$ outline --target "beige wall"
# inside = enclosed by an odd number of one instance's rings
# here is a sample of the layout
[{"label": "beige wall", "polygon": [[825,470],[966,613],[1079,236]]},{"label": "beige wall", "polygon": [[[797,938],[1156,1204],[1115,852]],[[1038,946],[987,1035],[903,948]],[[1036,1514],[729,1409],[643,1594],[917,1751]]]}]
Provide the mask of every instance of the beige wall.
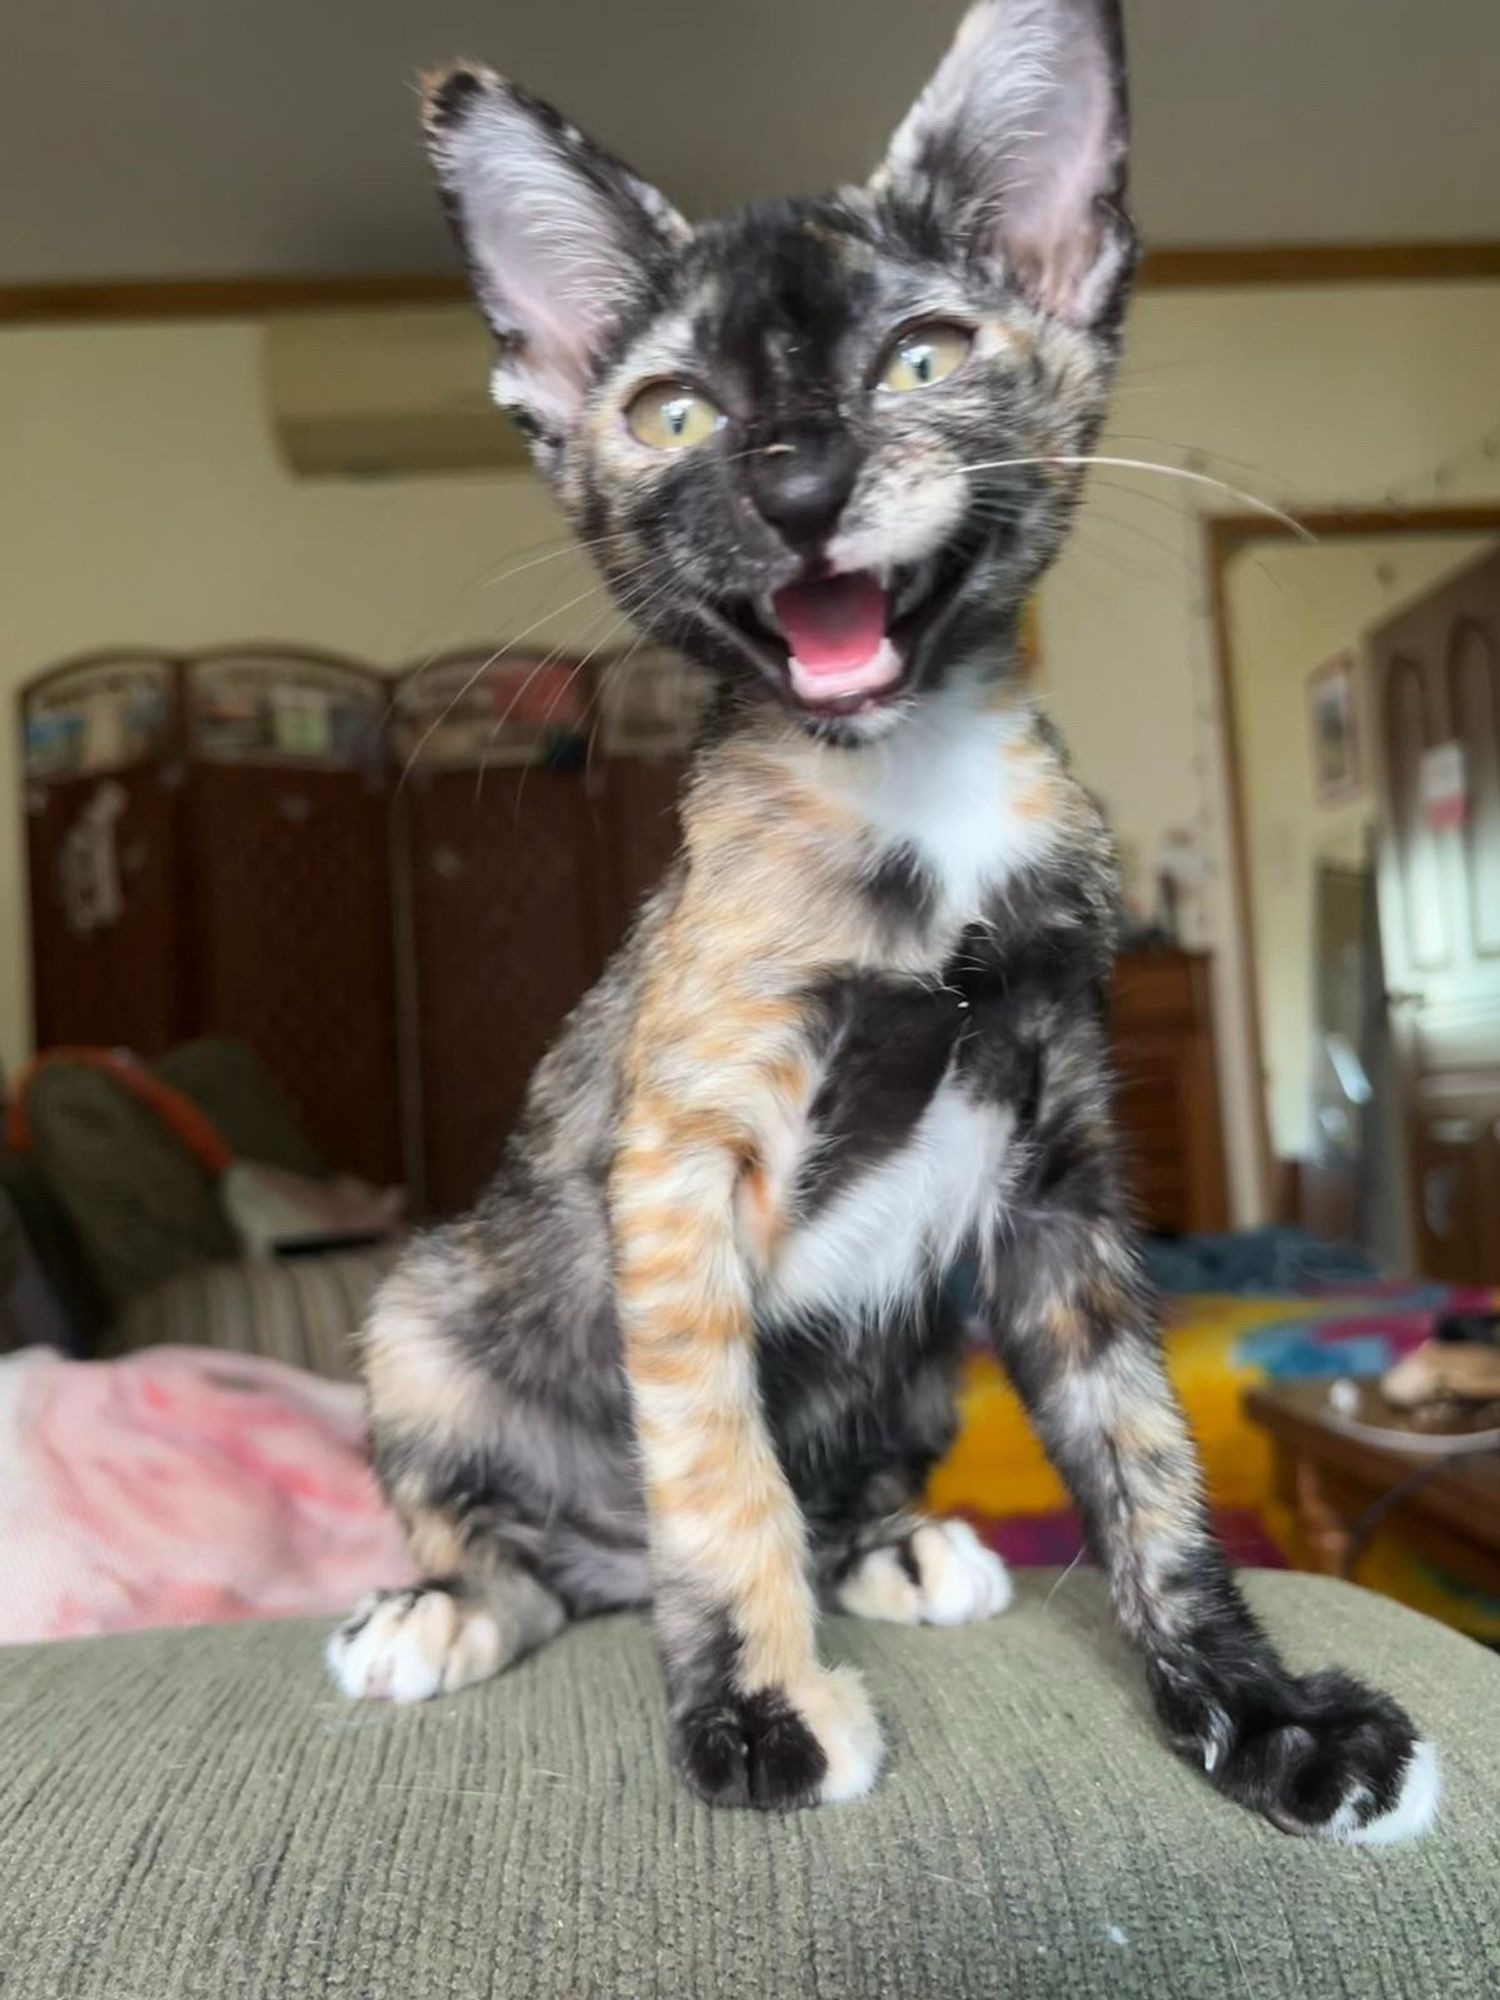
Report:
[{"label": "beige wall", "polygon": [[[242,638],[317,643],[391,665],[454,644],[519,631],[550,603],[563,607],[593,580],[574,552],[537,565],[507,585],[492,580],[545,542],[565,547],[562,524],[539,486],[527,477],[460,476],[375,483],[296,483],[281,470],[262,412],[259,333],[252,325],[227,324],[0,333],[0,774],[0,1060],[13,1066],[30,1039],[22,838],[16,780],[14,688],[37,669],[72,653],[116,642],[188,648]],[[601,597],[544,618],[535,636],[546,641],[599,636]]]},{"label": "beige wall", "polygon": [[[13,1063],[27,1042],[25,923],[10,691],[32,671],[69,653],[113,641],[188,646],[254,636],[322,643],[391,663],[458,640],[514,634],[550,600],[561,607],[589,581],[572,556],[489,587],[484,579],[558,530],[555,514],[529,480],[474,477],[337,486],[295,484],[279,470],[261,415],[258,334],[246,325],[0,332],[0,542],[4,607],[0,651],[0,1056]],[[1204,450],[1209,468],[1278,501],[1351,502],[1434,498],[1433,470],[1451,460],[1445,494],[1500,492],[1500,468],[1470,450],[1499,419],[1500,285],[1145,295],[1135,313],[1113,444],[1121,453],[1160,458]],[[1219,946],[1220,1023],[1237,1208],[1249,1216],[1258,1204],[1249,1113],[1252,1066],[1238,1002],[1238,943],[1224,917],[1222,775],[1209,672],[1196,514],[1239,505],[1225,496],[1104,470],[1077,539],[1044,597],[1046,688],[1084,776],[1101,793],[1144,870],[1173,827],[1201,830],[1211,871],[1193,921],[1198,939]],[[605,624],[574,624],[596,608],[591,600],[547,619],[538,636],[593,641]]]},{"label": "beige wall", "polygon": [[1307,695],[1308,675],[1342,651],[1358,652],[1362,634],[1475,558],[1486,545],[1484,539],[1450,535],[1329,541],[1321,546],[1267,545],[1241,552],[1229,566],[1227,600],[1233,657],[1233,683],[1245,800],[1246,839],[1267,1096],[1273,1148],[1278,1158],[1303,1158],[1312,1143],[1314,960],[1314,872],[1318,860],[1361,863],[1373,810],[1369,773],[1368,712],[1361,714],[1367,782],[1361,797],[1325,805],[1316,796]]}]

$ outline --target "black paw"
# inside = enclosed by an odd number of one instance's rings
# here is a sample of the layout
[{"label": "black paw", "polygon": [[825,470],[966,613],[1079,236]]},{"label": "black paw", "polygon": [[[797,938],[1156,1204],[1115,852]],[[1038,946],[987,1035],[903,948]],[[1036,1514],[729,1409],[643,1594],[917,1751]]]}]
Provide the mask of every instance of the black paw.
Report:
[{"label": "black paw", "polygon": [[728,1691],[673,1718],[673,1744],[676,1760],[689,1786],[711,1805],[787,1809],[814,1803],[828,1771],[828,1757],[811,1729],[783,1697],[771,1691],[742,1696]]},{"label": "black paw", "polygon": [[1419,1741],[1410,1720],[1396,1703],[1341,1672],[1327,1671],[1288,1681],[1273,1693],[1244,1701],[1235,1713],[1220,1708],[1211,1727],[1199,1735],[1195,1748],[1214,1783],[1229,1796],[1266,1816],[1282,1831],[1298,1835],[1319,1835],[1356,1843],[1387,1844],[1427,1830],[1435,1816],[1439,1785],[1433,1746]]}]

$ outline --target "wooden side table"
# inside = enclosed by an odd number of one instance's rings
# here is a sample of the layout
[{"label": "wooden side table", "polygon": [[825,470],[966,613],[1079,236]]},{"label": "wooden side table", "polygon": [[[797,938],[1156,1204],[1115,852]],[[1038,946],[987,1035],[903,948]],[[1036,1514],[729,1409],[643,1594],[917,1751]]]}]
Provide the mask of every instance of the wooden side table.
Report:
[{"label": "wooden side table", "polygon": [[[1285,1383],[1254,1388],[1246,1396],[1246,1413],[1270,1434],[1274,1446],[1277,1495],[1294,1510],[1313,1569],[1343,1576],[1357,1552],[1354,1539],[1359,1522],[1377,1501],[1432,1462],[1432,1455],[1385,1446],[1340,1426],[1328,1403],[1328,1382]],[[1412,1483],[1380,1523],[1383,1529],[1463,1582],[1500,1596],[1500,1451],[1453,1457]]]}]

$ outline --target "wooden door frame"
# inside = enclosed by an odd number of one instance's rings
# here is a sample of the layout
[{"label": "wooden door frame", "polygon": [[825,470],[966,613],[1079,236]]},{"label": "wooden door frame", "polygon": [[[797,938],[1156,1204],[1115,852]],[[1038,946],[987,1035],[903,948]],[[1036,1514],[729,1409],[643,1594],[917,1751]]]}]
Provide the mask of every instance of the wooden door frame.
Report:
[{"label": "wooden door frame", "polygon": [[1248,819],[1234,688],[1234,651],[1228,600],[1228,565],[1244,549],[1261,541],[1282,544],[1309,534],[1320,541],[1408,535],[1492,534],[1500,539],[1500,501],[1390,508],[1308,507],[1285,519],[1241,513],[1204,517],[1203,528],[1213,683],[1220,721],[1227,794],[1229,917],[1241,937],[1240,1000],[1251,1043],[1253,1137],[1263,1198],[1276,1187],[1277,1163],[1272,1146],[1265,1086],[1266,1056],[1258,979],[1259,942],[1254,927],[1247,839]]},{"label": "wooden door frame", "polygon": [[[261,273],[65,279],[0,284],[0,325],[70,325],[106,322],[256,318],[302,311],[332,311],[468,304],[472,295],[468,281],[456,268],[426,271]],[[1490,282],[1500,278],[1500,239],[1154,245],[1144,255],[1136,282],[1141,289],[1168,290],[1238,287]]]}]

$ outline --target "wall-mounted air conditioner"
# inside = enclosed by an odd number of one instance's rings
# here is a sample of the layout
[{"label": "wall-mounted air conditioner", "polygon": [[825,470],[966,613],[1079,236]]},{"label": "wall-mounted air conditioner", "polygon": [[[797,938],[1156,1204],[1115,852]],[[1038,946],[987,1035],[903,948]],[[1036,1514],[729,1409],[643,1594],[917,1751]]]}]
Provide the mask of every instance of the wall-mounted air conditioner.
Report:
[{"label": "wall-mounted air conditioner", "polygon": [[264,329],[265,380],[269,415],[281,456],[298,476],[364,477],[525,468],[530,462],[523,438],[489,400],[488,384],[494,345],[473,308],[457,304],[294,313],[268,320]]}]

